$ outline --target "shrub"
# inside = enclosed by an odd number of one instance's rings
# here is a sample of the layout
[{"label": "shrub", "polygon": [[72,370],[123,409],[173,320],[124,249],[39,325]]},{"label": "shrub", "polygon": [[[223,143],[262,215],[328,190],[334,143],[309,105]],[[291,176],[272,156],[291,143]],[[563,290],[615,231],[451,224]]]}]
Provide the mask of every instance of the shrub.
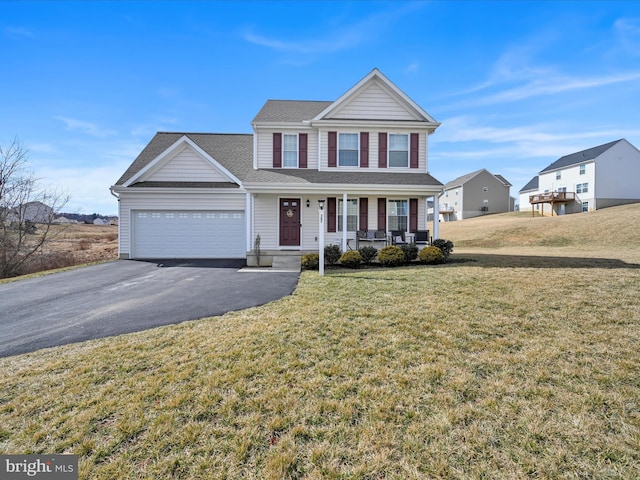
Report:
[{"label": "shrub", "polygon": [[363,263],[367,264],[368,265],[371,263],[378,253],[378,251],[375,247],[371,246],[363,246],[365,247],[361,247],[358,251],[360,254],[362,258]]},{"label": "shrub", "polygon": [[348,268],[358,268],[362,262],[362,258],[361,254],[357,251],[347,251],[342,254],[339,260],[340,264]]},{"label": "shrub", "polygon": [[421,263],[428,264],[439,264],[444,262],[444,256],[442,252],[438,247],[434,246],[428,246],[420,251],[418,257]]},{"label": "shrub", "polygon": [[341,248],[337,245],[327,245],[324,250],[325,259],[325,263],[329,265],[335,265],[339,260],[342,253]]},{"label": "shrub", "polygon": [[444,239],[437,239],[433,241],[432,245],[440,249],[443,255],[445,263],[453,250],[454,245],[452,241]]},{"label": "shrub", "polygon": [[304,269],[309,270],[319,270],[319,254],[312,253],[308,254],[302,256],[301,260],[301,264]]},{"label": "shrub", "polygon": [[419,249],[415,243],[411,243],[413,244],[405,244],[401,245],[401,248],[405,256],[405,263],[409,263],[417,258]]},{"label": "shrub", "polygon": [[378,254],[378,258],[380,262],[384,266],[394,267],[404,264],[405,258],[404,253],[400,247],[396,246],[386,246],[381,249]]}]

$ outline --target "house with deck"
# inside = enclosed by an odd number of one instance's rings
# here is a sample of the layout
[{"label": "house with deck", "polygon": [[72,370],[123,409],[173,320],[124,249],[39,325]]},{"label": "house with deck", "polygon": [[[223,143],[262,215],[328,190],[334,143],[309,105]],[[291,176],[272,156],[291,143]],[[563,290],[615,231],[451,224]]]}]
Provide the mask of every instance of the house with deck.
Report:
[{"label": "house with deck", "polygon": [[[440,124],[378,70],[374,69],[335,101],[267,100],[252,121],[252,134],[158,132],[110,190],[119,200],[119,253],[121,258],[141,259],[184,258],[242,258],[250,265],[270,265],[280,257],[296,256],[320,250],[319,200],[324,200],[324,244],[339,244],[344,251],[356,248],[358,231],[403,231],[410,239],[413,232],[427,230],[427,199],[436,199],[444,186],[429,173],[428,154],[429,137]],[[430,234],[436,239],[438,234],[436,221]]]},{"label": "house with deck", "polygon": [[640,202],[640,151],[625,138],[563,156],[544,169],[520,190],[520,210],[530,209],[545,214],[556,215],[591,211],[617,205]]}]

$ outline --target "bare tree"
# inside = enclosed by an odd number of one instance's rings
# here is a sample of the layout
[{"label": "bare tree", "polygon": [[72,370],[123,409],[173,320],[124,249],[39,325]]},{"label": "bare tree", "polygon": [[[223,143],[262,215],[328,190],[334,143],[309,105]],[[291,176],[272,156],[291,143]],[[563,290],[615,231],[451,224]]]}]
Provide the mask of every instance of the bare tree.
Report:
[{"label": "bare tree", "polygon": [[27,169],[28,151],[16,137],[8,146],[0,146],[0,279],[17,275],[30,257],[41,251],[50,236],[51,228],[55,215],[68,201],[68,196],[39,186],[37,178]]}]

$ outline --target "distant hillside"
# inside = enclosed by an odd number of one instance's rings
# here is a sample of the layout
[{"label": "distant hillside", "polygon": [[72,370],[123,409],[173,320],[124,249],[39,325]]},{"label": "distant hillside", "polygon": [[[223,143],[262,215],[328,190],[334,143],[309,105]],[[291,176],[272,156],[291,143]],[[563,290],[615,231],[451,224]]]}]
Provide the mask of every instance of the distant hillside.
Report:
[{"label": "distant hillside", "polygon": [[440,223],[440,237],[452,240],[457,247],[474,247],[491,248],[517,246],[555,247],[574,246],[593,247],[597,245],[621,248],[628,247],[638,247],[640,243],[640,203],[603,209],[594,212],[548,217],[532,217],[530,213],[519,212],[491,215],[455,222]]}]

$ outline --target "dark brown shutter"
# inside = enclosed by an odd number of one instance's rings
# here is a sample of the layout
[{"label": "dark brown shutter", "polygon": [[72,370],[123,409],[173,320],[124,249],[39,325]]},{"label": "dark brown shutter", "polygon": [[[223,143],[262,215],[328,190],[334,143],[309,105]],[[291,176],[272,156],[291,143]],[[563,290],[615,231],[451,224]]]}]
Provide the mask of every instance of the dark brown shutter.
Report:
[{"label": "dark brown shutter", "polygon": [[337,167],[337,132],[331,130],[328,134],[328,167]]},{"label": "dark brown shutter", "polygon": [[301,133],[299,136],[299,168],[307,168],[307,151],[308,135],[305,133]]},{"label": "dark brown shutter", "polygon": [[383,132],[380,132],[379,135],[378,158],[378,168],[387,168],[387,133]]},{"label": "dark brown shutter", "polygon": [[359,230],[368,230],[368,198],[359,198]]},{"label": "dark brown shutter", "polygon": [[412,133],[410,139],[410,168],[418,168],[419,162],[419,134],[415,133]]},{"label": "dark brown shutter", "polygon": [[273,168],[281,168],[282,164],[282,133],[273,133]]},{"label": "dark brown shutter", "polygon": [[386,231],[386,198],[378,198],[378,230]]},{"label": "dark brown shutter", "polygon": [[335,197],[328,197],[327,200],[327,232],[336,232],[337,228],[337,215],[336,217],[337,209],[337,203]]},{"label": "dark brown shutter", "polygon": [[360,132],[360,167],[367,168],[369,165],[369,132]]},{"label": "dark brown shutter", "polygon": [[409,232],[415,233],[418,228],[418,199],[412,197],[409,201]]}]

